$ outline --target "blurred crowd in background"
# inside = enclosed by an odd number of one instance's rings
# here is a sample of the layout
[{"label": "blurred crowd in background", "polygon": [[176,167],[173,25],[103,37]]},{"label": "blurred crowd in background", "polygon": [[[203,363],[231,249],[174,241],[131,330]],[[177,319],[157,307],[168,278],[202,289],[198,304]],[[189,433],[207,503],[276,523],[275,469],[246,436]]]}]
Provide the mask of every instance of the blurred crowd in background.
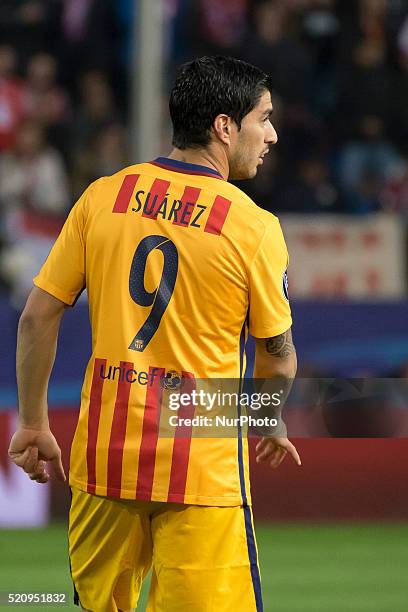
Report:
[{"label": "blurred crowd in background", "polygon": [[205,53],[216,53],[235,56],[255,64],[271,75],[275,89],[273,121],[280,139],[278,147],[273,148],[256,180],[245,187],[259,204],[271,210],[301,213],[333,212],[361,214],[384,210],[408,215],[408,7],[405,0],[360,0],[353,2],[329,0],[232,0],[222,3],[212,0],[203,0],[186,4],[179,20],[178,40],[183,41],[179,48],[180,60]]},{"label": "blurred crowd in background", "polygon": [[[166,0],[166,62],[169,87],[178,64],[200,55],[216,53],[235,56],[256,64],[273,77],[273,121],[279,136],[279,145],[271,150],[257,179],[242,186],[260,205],[275,212],[368,214],[381,210],[408,217],[408,13],[406,0],[361,0],[354,2],[325,0]],[[2,0],[0,7],[0,198],[1,244],[0,275],[2,284],[10,287],[18,276],[14,302],[22,301],[31,284],[32,272],[40,267],[71,206],[89,183],[101,176],[110,174],[131,163],[128,135],[132,46],[133,0]],[[169,142],[160,155],[170,150]]]},{"label": "blurred crowd in background", "polygon": [[14,304],[18,307],[23,303],[32,284],[32,278],[43,262],[73,203],[90,183],[101,176],[111,174],[130,163],[128,142],[126,137],[129,33],[132,23],[132,0],[99,1],[95,0],[2,0],[0,7],[0,184],[1,244],[0,273],[2,284],[11,287]]}]

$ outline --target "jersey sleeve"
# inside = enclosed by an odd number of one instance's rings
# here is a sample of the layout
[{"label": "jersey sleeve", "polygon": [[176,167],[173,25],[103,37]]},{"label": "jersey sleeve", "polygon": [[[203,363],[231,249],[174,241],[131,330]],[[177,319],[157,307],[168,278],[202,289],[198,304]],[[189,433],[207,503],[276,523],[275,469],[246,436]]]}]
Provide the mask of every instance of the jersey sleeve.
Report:
[{"label": "jersey sleeve", "polygon": [[276,336],[288,330],[292,324],[292,320],[288,294],[287,277],[288,253],[283,234],[278,219],[275,216],[266,229],[263,238],[250,266],[249,275],[249,331],[254,337],[263,338]]},{"label": "jersey sleeve", "polygon": [[85,267],[85,239],[84,232],[91,187],[88,188],[72,208],[60,233],[39,273],[33,280],[35,285],[68,305],[72,305],[85,287],[86,272]]}]

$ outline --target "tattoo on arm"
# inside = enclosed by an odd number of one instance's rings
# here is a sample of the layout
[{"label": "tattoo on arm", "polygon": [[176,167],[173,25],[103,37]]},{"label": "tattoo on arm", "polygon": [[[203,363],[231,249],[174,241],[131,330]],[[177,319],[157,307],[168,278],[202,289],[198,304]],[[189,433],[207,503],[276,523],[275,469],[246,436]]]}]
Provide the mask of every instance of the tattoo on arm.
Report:
[{"label": "tattoo on arm", "polygon": [[266,341],[266,351],[275,357],[283,358],[287,357],[294,352],[294,347],[292,339],[292,335],[291,328],[285,332],[275,337],[267,338]]}]

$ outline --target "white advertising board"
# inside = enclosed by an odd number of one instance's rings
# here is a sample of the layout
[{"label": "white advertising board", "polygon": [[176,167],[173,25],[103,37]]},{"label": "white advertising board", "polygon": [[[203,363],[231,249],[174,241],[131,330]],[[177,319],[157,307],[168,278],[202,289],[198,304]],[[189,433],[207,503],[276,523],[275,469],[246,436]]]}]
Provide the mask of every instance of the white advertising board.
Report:
[{"label": "white advertising board", "polygon": [[406,297],[407,290],[406,283],[405,224],[397,217],[383,214],[364,217],[328,216],[281,215],[280,219],[288,247],[290,260],[289,269],[289,292],[291,297],[305,298],[396,299]]}]

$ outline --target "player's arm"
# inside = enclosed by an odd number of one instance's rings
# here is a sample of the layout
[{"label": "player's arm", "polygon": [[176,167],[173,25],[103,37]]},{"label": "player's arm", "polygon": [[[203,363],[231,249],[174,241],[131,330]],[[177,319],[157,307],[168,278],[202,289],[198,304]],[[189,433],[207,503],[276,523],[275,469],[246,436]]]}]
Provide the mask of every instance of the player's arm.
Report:
[{"label": "player's arm", "polygon": [[49,478],[46,468],[46,461],[51,462],[56,476],[62,480],[66,480],[61,460],[61,451],[49,428],[47,396],[48,384],[56,353],[57,340],[62,316],[67,304],[34,286],[20,319],[18,329],[16,362],[19,408],[19,426],[10,443],[9,454],[12,461],[24,469],[32,480],[43,483],[47,482]]},{"label": "player's arm", "polygon": [[67,305],[73,305],[86,285],[86,233],[85,229],[91,198],[96,182],[89,187],[72,208],[59,235],[38,275],[33,279],[35,286],[29,297],[19,323],[17,347],[17,376],[19,400],[19,428],[12,438],[9,450],[9,457],[29,474],[30,478],[39,482],[47,482],[49,477],[46,471],[46,461],[51,462],[57,477],[66,480],[61,461],[61,453],[57,443],[49,428],[48,421],[47,393],[49,378],[55,359],[57,339],[62,315]]},{"label": "player's arm", "polygon": [[[276,217],[271,216],[256,253],[248,270],[249,288],[249,331],[256,340],[255,369],[254,373],[255,387],[262,378],[270,389],[274,387],[276,391],[284,390],[280,397],[279,406],[268,406],[269,416],[279,417],[282,410],[284,402],[289,393],[296,371],[296,354],[292,339],[291,327],[292,321],[289,299],[287,271],[288,263],[288,253],[281,227]],[[268,427],[260,429],[258,433],[263,436],[257,446],[257,462],[266,461],[273,467],[277,467],[288,452],[300,466],[300,459],[295,448],[287,438],[284,423],[279,419],[277,428]]]},{"label": "player's arm", "polygon": [[[272,383],[273,387],[281,390],[280,415],[286,400],[289,394],[296,374],[297,364],[296,352],[293,342],[291,328],[283,333],[274,337],[255,339],[256,347],[254,373],[254,379],[266,379]],[[297,464],[301,464],[299,455],[295,447],[288,439],[285,431],[277,435],[264,436],[256,446],[257,462],[269,462],[272,468],[278,467],[288,451]]]},{"label": "player's arm", "polygon": [[278,336],[267,338],[259,338],[255,339],[256,345],[254,373],[254,378],[272,378],[278,376],[282,376],[285,380],[293,382],[297,369],[297,362],[296,351],[293,343],[291,327],[288,330]]}]

